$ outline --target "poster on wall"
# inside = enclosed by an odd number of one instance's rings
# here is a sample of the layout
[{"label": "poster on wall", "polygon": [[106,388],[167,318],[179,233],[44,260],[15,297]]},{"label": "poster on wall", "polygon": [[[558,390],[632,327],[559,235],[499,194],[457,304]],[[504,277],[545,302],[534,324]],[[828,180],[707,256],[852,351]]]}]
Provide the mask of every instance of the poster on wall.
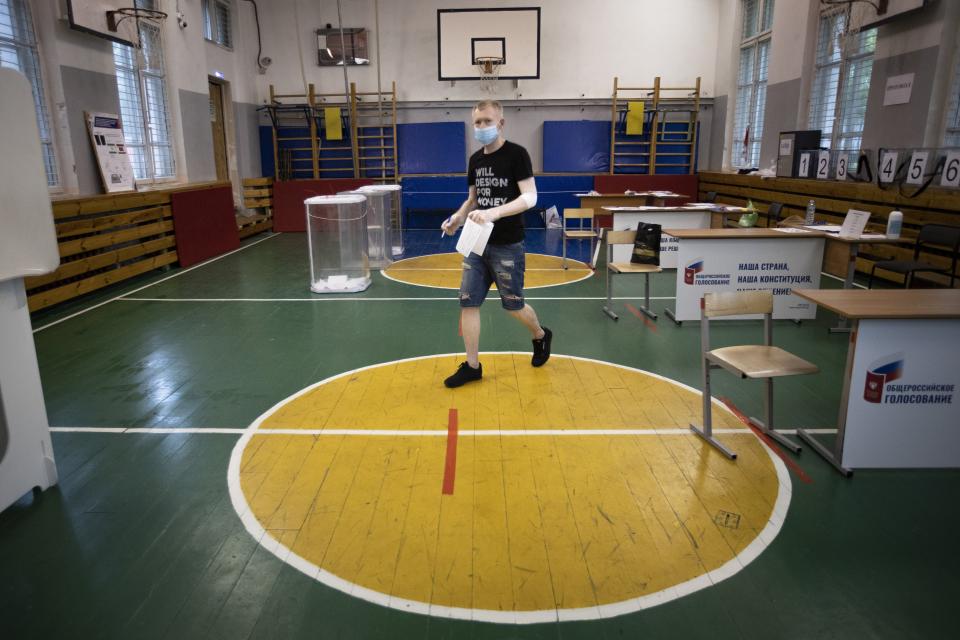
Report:
[{"label": "poster on wall", "polygon": [[136,190],[130,159],[127,153],[120,118],[115,114],[92,112],[85,112],[90,138],[97,161],[105,191],[111,193]]}]

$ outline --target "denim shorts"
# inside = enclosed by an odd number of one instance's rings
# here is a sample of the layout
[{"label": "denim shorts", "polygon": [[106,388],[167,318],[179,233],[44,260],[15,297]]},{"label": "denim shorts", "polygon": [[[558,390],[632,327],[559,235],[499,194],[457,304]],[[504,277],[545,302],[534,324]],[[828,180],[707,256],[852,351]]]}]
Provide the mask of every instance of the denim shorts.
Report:
[{"label": "denim shorts", "polygon": [[460,290],[460,307],[479,307],[483,302],[492,283],[496,283],[503,308],[512,312],[524,308],[523,288],[525,264],[524,242],[504,245],[488,244],[482,256],[472,253],[462,261],[462,278]]}]

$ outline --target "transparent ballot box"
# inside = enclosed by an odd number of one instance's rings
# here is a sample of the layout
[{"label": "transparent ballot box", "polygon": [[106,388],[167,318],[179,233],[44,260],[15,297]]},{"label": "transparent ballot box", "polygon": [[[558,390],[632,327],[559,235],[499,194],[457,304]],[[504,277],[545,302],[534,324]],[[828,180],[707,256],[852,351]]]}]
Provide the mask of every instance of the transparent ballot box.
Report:
[{"label": "transparent ballot box", "polygon": [[[372,201],[379,200],[383,207],[383,220],[389,222],[390,243],[384,246],[390,247],[393,256],[403,255],[402,200],[402,189],[400,185],[394,184],[384,184],[382,185],[368,185],[360,187],[357,191],[370,197]],[[371,206],[381,206],[376,203]]]},{"label": "transparent ballot box", "polygon": [[365,198],[366,225],[368,241],[368,255],[371,268],[388,268],[392,263],[392,230],[390,218],[390,212],[391,202],[389,193],[381,191],[365,191],[359,189],[340,192],[339,195],[357,194]]},{"label": "transparent ballot box", "polygon": [[366,196],[359,194],[343,194],[312,197],[304,201],[307,219],[307,232],[310,261],[311,280],[310,289],[317,293],[351,293],[365,290],[371,283],[366,222]]}]

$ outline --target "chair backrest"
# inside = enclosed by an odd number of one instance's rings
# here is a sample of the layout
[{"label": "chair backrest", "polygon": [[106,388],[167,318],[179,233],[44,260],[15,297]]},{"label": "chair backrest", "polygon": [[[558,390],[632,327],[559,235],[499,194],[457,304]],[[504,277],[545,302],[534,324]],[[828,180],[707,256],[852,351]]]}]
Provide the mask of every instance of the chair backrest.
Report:
[{"label": "chair backrest", "polygon": [[773,313],[773,296],[771,290],[760,290],[758,291],[726,292],[706,293],[703,297],[703,311],[705,316],[709,318],[736,315],[765,314]]},{"label": "chair backrest", "polygon": [[715,191],[710,191],[706,193],[706,194],[703,201],[706,202],[711,202],[709,203],[715,202],[717,196],[717,192]]},{"label": "chair backrest", "polygon": [[[566,208],[563,212],[563,228],[568,230],[567,220],[577,220],[578,224],[572,229],[584,229],[586,227],[592,228],[594,215],[594,210],[590,208]],[[585,221],[589,222],[585,226]]]},{"label": "chair backrest", "polygon": [[777,202],[771,202],[768,207],[767,212],[767,226],[770,227],[775,226],[779,222],[784,204]]},{"label": "chair backrest", "polygon": [[623,244],[633,245],[636,237],[636,230],[615,231],[611,230],[605,233],[605,238],[608,245]]},{"label": "chair backrest", "polygon": [[917,240],[917,252],[919,252],[921,245],[930,244],[945,247],[949,247],[955,254],[960,248],[960,227],[936,224],[927,224],[922,226],[919,232]]}]

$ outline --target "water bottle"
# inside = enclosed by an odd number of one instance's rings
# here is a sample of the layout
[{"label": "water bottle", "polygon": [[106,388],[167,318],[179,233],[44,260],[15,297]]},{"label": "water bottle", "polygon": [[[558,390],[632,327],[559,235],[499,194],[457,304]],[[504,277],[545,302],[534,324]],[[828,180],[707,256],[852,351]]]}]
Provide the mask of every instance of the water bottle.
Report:
[{"label": "water bottle", "polygon": [[900,237],[902,225],[902,219],[903,217],[901,212],[897,210],[890,212],[887,220],[886,237],[889,239],[897,239]]},{"label": "water bottle", "polygon": [[815,215],[816,209],[814,200],[810,199],[806,208],[805,221],[805,225],[813,225],[815,221]]}]

